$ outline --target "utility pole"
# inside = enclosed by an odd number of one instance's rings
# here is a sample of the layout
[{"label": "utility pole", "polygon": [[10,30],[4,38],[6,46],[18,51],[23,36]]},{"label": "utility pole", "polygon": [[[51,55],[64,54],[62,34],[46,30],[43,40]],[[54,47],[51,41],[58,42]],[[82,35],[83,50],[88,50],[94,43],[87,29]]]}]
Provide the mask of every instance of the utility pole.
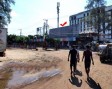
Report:
[{"label": "utility pole", "polygon": [[39,35],[39,30],[40,32],[40,36],[41,34],[41,28],[43,27],[38,27],[36,31],[37,35]]},{"label": "utility pole", "polygon": [[45,34],[45,21],[43,24],[43,37]]},{"label": "utility pole", "polygon": [[[47,27],[48,29],[48,20],[46,19],[44,19],[45,23],[44,21],[44,34],[48,34]],[[45,32],[45,30],[46,30],[46,31]]]},{"label": "utility pole", "polygon": [[40,27],[39,31],[40,29],[40,37],[41,35],[41,31],[42,27]]},{"label": "utility pole", "polygon": [[42,19],[45,21],[44,24],[44,32],[43,30],[44,34],[46,34],[47,36],[48,32],[47,29],[48,31],[47,27],[48,29],[48,19]]},{"label": "utility pole", "polygon": [[[45,29],[46,23],[44,21],[43,26],[43,40],[45,40]],[[44,20],[44,19],[43,18],[43,20]]]},{"label": "utility pole", "polygon": [[[46,38],[47,32],[47,28],[48,26],[47,21],[49,20],[46,19],[42,19],[44,20],[43,31],[43,42],[44,40],[43,44],[45,51],[47,48]],[[45,32],[45,30],[46,30],[46,31]]]},{"label": "utility pole", "polygon": [[22,34],[22,29],[18,29],[20,30],[20,37]]},{"label": "utility pole", "polygon": [[47,30],[48,24],[48,20],[46,18],[45,22],[46,20],[46,36],[48,34]]},{"label": "utility pole", "polygon": [[59,10],[60,5],[60,2],[57,2],[57,28],[59,28],[59,12],[60,8]]}]

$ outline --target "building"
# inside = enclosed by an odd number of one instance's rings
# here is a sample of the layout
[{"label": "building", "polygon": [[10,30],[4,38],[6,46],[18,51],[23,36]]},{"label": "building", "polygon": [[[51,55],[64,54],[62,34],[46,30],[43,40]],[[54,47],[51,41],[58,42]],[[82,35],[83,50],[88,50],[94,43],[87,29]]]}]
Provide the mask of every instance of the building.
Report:
[{"label": "building", "polygon": [[[69,18],[69,22],[70,26],[73,25],[77,25],[78,23],[79,27],[79,34],[84,35],[85,34],[87,36],[93,36],[94,40],[97,40],[97,34],[98,36],[97,32],[98,33],[97,29],[96,29],[92,26],[90,25],[92,24],[89,24],[83,20],[86,19],[87,15],[88,17],[90,13],[89,9],[88,11],[86,11],[73,15],[72,14]],[[111,25],[110,29],[106,29],[106,27],[108,24],[104,21],[102,26],[101,27],[102,31],[100,32],[100,36],[99,36],[101,41],[112,41],[112,27]],[[112,6],[108,6],[106,8],[105,6],[106,17],[107,15],[110,20],[111,22],[112,20]]]},{"label": "building", "polygon": [[[84,11],[77,14],[71,15],[69,18],[69,26],[63,27],[58,28],[50,29],[49,35],[50,37],[59,39],[61,41],[69,41],[67,42],[73,41],[77,41],[77,37],[79,41],[84,41],[85,43],[89,42],[86,40],[93,41],[97,41],[98,37],[97,39],[98,35],[98,30],[96,29],[90,24],[84,21],[84,20],[88,15],[89,17],[90,12],[89,9],[88,11]],[[108,29],[105,27],[109,24],[104,21],[101,27],[102,30],[101,30],[99,35],[100,41],[108,41],[112,42],[112,27],[111,25],[109,29]],[[111,22],[112,20],[112,6],[108,6],[104,8],[104,9],[106,13],[105,17],[106,16],[108,17]]]},{"label": "building", "polygon": [[62,45],[66,45],[67,46],[69,44],[71,44],[76,41],[76,37],[78,37],[79,33],[79,29],[78,31],[79,27],[78,25],[72,25],[70,26],[60,27],[58,28],[50,29],[49,33],[49,37],[52,38],[53,38],[60,41]]},{"label": "building", "polygon": [[49,37],[53,38],[57,38],[61,40],[61,39],[65,39],[65,40],[69,41],[69,38],[72,38],[70,39],[75,38],[79,35],[79,29],[78,31],[79,26],[77,25],[73,26],[75,25],[71,25],[71,26],[60,27],[58,28],[50,29],[49,36]]}]

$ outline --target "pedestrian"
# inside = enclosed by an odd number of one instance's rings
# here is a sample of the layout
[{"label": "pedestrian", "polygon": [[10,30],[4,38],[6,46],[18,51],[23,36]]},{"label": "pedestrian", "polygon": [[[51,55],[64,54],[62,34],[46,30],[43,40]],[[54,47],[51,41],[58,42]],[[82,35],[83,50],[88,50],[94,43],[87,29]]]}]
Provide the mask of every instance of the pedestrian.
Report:
[{"label": "pedestrian", "polygon": [[70,64],[71,76],[73,72],[72,73],[72,68],[74,68],[74,73],[75,73],[77,65],[77,61],[78,63],[80,59],[79,56],[79,54],[75,47],[77,46],[73,45],[71,50],[69,51],[68,58],[68,62],[70,57]]},{"label": "pedestrian", "polygon": [[93,66],[94,64],[94,63],[92,55],[92,51],[90,49],[90,45],[89,47],[87,44],[86,49],[83,53],[83,55],[82,62],[84,58],[86,60],[84,60],[86,75],[87,73],[87,78],[89,78],[90,67],[91,65],[91,59],[92,61]]}]

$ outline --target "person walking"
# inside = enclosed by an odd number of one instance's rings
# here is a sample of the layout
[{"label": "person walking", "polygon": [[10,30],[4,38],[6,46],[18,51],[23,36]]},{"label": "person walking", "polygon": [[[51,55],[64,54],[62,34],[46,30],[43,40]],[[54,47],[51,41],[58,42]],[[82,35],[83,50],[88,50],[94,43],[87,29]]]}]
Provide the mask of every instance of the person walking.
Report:
[{"label": "person walking", "polygon": [[73,72],[72,71],[73,69],[71,68],[74,68],[74,73],[75,73],[77,65],[77,61],[78,63],[80,59],[79,56],[79,54],[75,47],[77,46],[73,45],[71,50],[69,51],[68,58],[68,62],[70,58],[70,64],[71,76]]},{"label": "person walking", "polygon": [[85,69],[88,79],[89,77],[90,68],[91,64],[91,59],[92,61],[93,66],[94,64],[94,63],[92,55],[92,51],[90,49],[90,45],[89,47],[87,44],[86,49],[83,53],[82,62],[84,58],[85,59],[84,61],[85,67]]}]

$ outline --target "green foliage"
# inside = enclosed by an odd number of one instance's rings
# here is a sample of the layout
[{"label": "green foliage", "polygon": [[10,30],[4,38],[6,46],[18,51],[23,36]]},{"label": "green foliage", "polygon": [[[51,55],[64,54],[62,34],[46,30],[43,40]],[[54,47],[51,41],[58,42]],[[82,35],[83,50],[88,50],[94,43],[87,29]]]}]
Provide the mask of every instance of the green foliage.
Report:
[{"label": "green foliage", "polygon": [[28,35],[29,40],[30,39],[33,39],[35,37],[32,35]]},{"label": "green foliage", "polygon": [[106,2],[105,0],[87,0],[87,7],[86,5],[85,9],[91,10],[96,8],[105,6]]},{"label": "green foliage", "polygon": [[21,44],[29,42],[31,42],[31,40],[33,40],[37,38],[39,39],[43,37],[38,35],[34,35],[22,36],[18,36],[13,34],[9,34],[11,35],[8,35],[7,40],[8,44],[11,45],[14,43]]},{"label": "green foliage", "polygon": [[[12,35],[8,35],[7,39],[8,43],[8,44],[19,43],[23,43],[27,42],[30,38],[30,37],[24,36],[20,36]],[[30,36],[32,37],[34,36]]]},{"label": "green foliage", "polygon": [[8,35],[7,40],[8,43],[10,44],[16,41],[16,35],[12,34],[14,35]]},{"label": "green foliage", "polygon": [[107,23],[106,30],[112,30],[112,15],[110,13],[106,13],[106,17],[108,18],[105,18],[105,22]]},{"label": "green foliage", "polygon": [[25,37],[23,36],[16,36],[16,42],[19,43],[23,43],[25,41]]},{"label": "green foliage", "polygon": [[101,24],[102,26],[105,20],[105,7],[106,1],[104,0],[87,0],[87,6],[85,8],[90,11],[90,15],[91,19],[90,17],[89,21],[92,27],[93,26],[96,30],[97,28],[98,36],[98,43],[99,41],[99,35],[100,31],[104,30],[102,29],[101,28]]},{"label": "green foliage", "polygon": [[46,41],[49,42],[54,43],[56,41],[52,38],[47,38]]},{"label": "green foliage", "polygon": [[59,43],[61,41],[51,38],[47,38],[46,41],[52,43]]},{"label": "green foliage", "polygon": [[106,1],[104,0],[87,0],[87,6],[85,8],[91,11],[90,12],[88,19],[89,17],[89,19],[85,21],[88,21],[91,25],[92,26],[97,29],[98,29],[99,33],[101,30],[102,29],[97,27],[99,27],[103,24],[105,17],[105,7]]},{"label": "green foliage", "polygon": [[11,4],[15,4],[14,0],[0,0],[0,15],[1,13],[0,20],[0,27],[4,27],[6,25],[11,22],[11,18],[10,14],[11,10]]}]

